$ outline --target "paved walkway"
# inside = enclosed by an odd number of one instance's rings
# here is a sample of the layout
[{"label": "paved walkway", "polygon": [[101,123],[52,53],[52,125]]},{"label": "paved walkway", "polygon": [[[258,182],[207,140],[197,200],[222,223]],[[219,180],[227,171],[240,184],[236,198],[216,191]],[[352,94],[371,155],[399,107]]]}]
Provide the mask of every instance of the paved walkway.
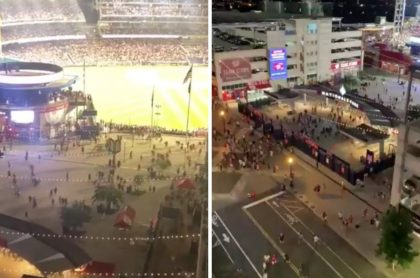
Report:
[{"label": "paved walkway", "polygon": [[[122,231],[113,227],[115,220],[115,214],[103,216],[96,212],[96,205],[92,205],[92,198],[95,187],[88,179],[88,173],[94,180],[98,171],[109,172],[108,162],[110,155],[92,156],[90,152],[95,153],[95,144],[87,145],[83,154],[80,147],[70,146],[67,154],[58,154],[53,145],[19,145],[15,144],[11,152],[7,149],[4,159],[0,159],[0,212],[42,225],[56,232],[61,233],[60,207],[58,203],[58,196],[68,198],[69,204],[75,201],[84,201],[93,208],[92,215],[92,220],[84,225],[87,235],[97,237],[144,237],[151,219],[155,218],[161,203],[170,191],[171,179],[158,181],[146,180],[139,188],[147,192],[140,196],[135,196],[124,193],[124,200],[122,206],[129,205],[135,209],[137,213],[132,229],[128,231]],[[147,241],[139,241],[133,246],[126,240],[114,240],[110,241],[102,239],[100,240],[80,240],[76,242],[95,260],[115,263],[117,272],[137,273],[142,270],[146,254]],[[124,153],[117,154],[117,160],[121,160],[122,167],[116,169],[116,175],[122,176],[128,180],[127,185],[131,184],[135,175],[140,174],[146,177],[147,173],[146,169],[152,165],[151,158],[151,144],[135,138],[134,142],[122,139],[126,144],[126,158],[124,162]],[[165,153],[164,141],[168,140],[172,152],[170,156],[172,166],[165,170],[164,174],[173,177],[180,167],[182,172],[185,163],[184,152],[180,150],[176,143],[182,137],[174,136],[164,136],[163,142],[153,141],[156,146],[157,153]],[[193,165],[197,163],[202,163],[205,156],[203,151],[199,156],[198,149],[191,154],[193,162],[191,167],[187,167],[187,175],[193,177],[197,170]],[[16,174],[17,184],[20,191],[20,197],[14,196],[12,178],[7,177],[8,161],[11,166],[11,172]],[[30,182],[29,164],[34,164],[36,177],[42,182],[35,188]],[[35,209],[28,204],[28,196],[36,197],[38,205]],[[49,197],[49,192],[56,187],[58,191],[53,197]],[[25,150],[29,150],[29,160],[25,161]],[[156,187],[156,192],[150,192],[151,185]],[[133,159],[129,158],[129,151],[133,151]],[[66,172],[69,172],[69,181],[65,180]],[[190,140],[198,143],[203,138]],[[141,171],[137,170],[137,164],[141,164]],[[55,205],[51,203],[55,198]],[[29,213],[25,218],[25,211]],[[42,157],[39,161],[38,154]]]}]

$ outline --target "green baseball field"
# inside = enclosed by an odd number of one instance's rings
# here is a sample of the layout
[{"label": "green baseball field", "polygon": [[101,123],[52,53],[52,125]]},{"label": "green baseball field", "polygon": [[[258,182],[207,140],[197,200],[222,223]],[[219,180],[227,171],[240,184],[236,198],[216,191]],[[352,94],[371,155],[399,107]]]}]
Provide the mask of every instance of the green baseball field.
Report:
[{"label": "green baseball field", "polygon": [[[98,119],[108,122],[137,125],[150,125],[152,107],[151,102],[154,89],[154,125],[172,129],[185,130],[186,126],[188,105],[188,84],[183,84],[184,77],[188,71],[189,66],[110,66],[106,67],[86,67],[86,92],[92,96],[94,104],[98,112]],[[191,104],[189,126],[189,130],[200,128],[207,128],[208,118],[208,102],[209,98],[208,83],[208,71],[206,66],[198,66],[193,69],[192,77]],[[66,75],[79,75],[79,80],[73,90],[83,90],[83,67],[68,67],[64,69]]]}]

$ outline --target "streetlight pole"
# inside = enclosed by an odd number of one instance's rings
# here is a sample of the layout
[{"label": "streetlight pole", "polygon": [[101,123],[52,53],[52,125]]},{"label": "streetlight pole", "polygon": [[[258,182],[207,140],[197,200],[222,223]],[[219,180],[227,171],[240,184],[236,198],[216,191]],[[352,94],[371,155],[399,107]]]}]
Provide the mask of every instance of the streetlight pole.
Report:
[{"label": "streetlight pole", "polygon": [[405,105],[405,111],[403,133],[403,142],[401,152],[401,156],[396,155],[395,166],[399,168],[399,171],[394,175],[390,201],[391,205],[398,208],[401,198],[401,187],[404,181],[404,176],[406,155],[408,140],[410,126],[408,117],[409,115],[409,106],[411,95],[412,83],[415,72],[420,69],[420,65],[411,64],[409,68],[410,73],[408,83],[407,93]]},{"label": "streetlight pole", "polygon": [[290,178],[293,179],[293,170],[292,166],[293,162],[293,158],[291,156],[288,160],[290,174]]},{"label": "streetlight pole", "polygon": [[123,144],[124,148],[124,163],[126,160],[126,141],[124,141],[124,146]]},{"label": "streetlight pole", "polygon": [[225,117],[225,113],[223,109],[220,113],[221,118],[222,116],[223,128],[223,132],[225,133],[226,132]]}]

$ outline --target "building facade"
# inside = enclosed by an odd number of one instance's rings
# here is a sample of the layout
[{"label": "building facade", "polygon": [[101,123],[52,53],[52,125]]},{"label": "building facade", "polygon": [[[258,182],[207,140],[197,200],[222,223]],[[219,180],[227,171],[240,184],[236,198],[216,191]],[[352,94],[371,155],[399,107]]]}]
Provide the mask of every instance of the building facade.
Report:
[{"label": "building facade", "polygon": [[[345,75],[354,74],[363,69],[362,31],[356,30],[349,30],[334,26],[332,18],[300,18],[296,19],[279,19],[274,22],[264,22],[247,24],[225,24],[215,25],[213,29],[213,62],[214,76],[216,77],[219,97],[223,99],[231,97],[235,98],[244,96],[246,92],[272,87],[275,91],[279,88],[290,88],[296,85],[310,84],[315,82],[334,81],[340,80]],[[272,50],[284,52],[285,58],[281,65],[273,63]],[[278,76],[273,75],[274,69],[270,67],[271,65],[281,70],[283,66],[286,73]]]},{"label": "building facade", "polygon": [[[391,205],[396,206],[402,205],[410,211],[411,211],[412,215],[414,230],[420,234],[420,139],[420,120],[409,123],[408,127],[402,125],[399,129],[399,132],[394,170],[391,193]],[[408,135],[406,142],[404,139],[406,131]]]}]

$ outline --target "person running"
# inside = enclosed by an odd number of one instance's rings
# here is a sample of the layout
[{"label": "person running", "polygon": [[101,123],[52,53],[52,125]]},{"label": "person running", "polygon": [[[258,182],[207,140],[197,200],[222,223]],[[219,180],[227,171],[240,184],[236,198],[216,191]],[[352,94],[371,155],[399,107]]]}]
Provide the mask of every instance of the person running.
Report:
[{"label": "person running", "polygon": [[303,239],[303,234],[299,231],[297,232],[298,236],[298,244],[300,245],[302,243]]},{"label": "person running", "polygon": [[284,262],[287,263],[291,260],[290,259],[287,253],[284,253]]},{"label": "person running", "polygon": [[284,243],[285,235],[282,233],[280,233],[279,237],[279,241],[280,243]]},{"label": "person running", "polygon": [[316,247],[319,243],[320,239],[317,235],[314,235],[313,242],[314,240],[314,244]]}]

